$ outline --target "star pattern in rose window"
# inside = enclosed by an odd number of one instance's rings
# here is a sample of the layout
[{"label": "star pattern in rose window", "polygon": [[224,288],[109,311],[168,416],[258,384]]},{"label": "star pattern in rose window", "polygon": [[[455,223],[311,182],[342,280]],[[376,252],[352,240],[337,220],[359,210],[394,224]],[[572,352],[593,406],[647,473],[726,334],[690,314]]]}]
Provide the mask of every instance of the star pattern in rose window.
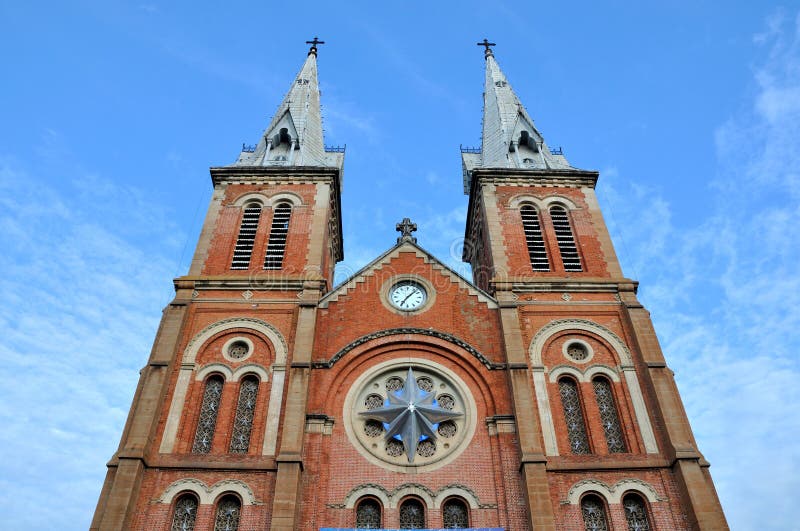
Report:
[{"label": "star pattern in rose window", "polygon": [[438,424],[443,421],[462,417],[463,413],[443,409],[437,402],[434,393],[424,391],[417,385],[411,368],[409,367],[405,384],[402,389],[388,393],[387,398],[382,407],[358,413],[361,417],[382,422],[385,430],[384,440],[388,441],[393,438],[403,442],[409,463],[413,463],[419,443],[427,439],[436,440]]}]

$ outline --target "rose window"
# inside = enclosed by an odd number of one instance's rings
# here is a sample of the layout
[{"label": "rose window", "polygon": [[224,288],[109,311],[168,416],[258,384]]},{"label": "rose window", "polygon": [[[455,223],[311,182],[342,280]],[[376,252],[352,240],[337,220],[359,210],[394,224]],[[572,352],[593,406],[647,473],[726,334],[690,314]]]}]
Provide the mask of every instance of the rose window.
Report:
[{"label": "rose window", "polygon": [[348,420],[348,431],[360,448],[385,463],[403,467],[433,464],[462,449],[467,438],[474,430],[472,417],[475,410],[463,384],[428,364],[398,364],[362,377],[347,396],[351,409]]}]

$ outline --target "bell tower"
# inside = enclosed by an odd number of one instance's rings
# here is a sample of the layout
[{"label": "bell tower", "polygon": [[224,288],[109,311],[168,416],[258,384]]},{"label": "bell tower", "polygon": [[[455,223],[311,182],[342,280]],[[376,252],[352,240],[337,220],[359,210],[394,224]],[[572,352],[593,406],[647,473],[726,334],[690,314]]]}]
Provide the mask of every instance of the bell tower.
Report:
[{"label": "bell tower", "polygon": [[334,266],[342,257],[340,202],[344,149],[324,146],[317,69],[318,45],[324,44],[315,37],[305,61],[257,145],[244,147],[234,164],[210,168],[213,194],[188,274],[174,280],[176,296],[166,309],[148,362],[143,370],[118,451],[111,459],[91,529],[178,529],[236,529],[292,528],[299,484],[306,390],[318,298],[331,289]]},{"label": "bell tower", "polygon": [[484,39],[485,73],[482,143],[480,148],[462,148],[463,188],[469,199],[463,260],[472,265],[474,283],[494,296],[498,303],[519,439],[523,479],[533,529],[576,528],[596,517],[593,529],[619,528],[632,519],[657,497],[654,493],[624,494],[630,486],[666,482],[675,489],[668,503],[674,518],[635,529],[728,529],[708,469],[709,465],[697,448],[671,370],[667,367],[647,311],[636,298],[638,283],[624,277],[594,192],[599,173],[572,167],[561,150],[550,148],[497,63],[488,40]]}]

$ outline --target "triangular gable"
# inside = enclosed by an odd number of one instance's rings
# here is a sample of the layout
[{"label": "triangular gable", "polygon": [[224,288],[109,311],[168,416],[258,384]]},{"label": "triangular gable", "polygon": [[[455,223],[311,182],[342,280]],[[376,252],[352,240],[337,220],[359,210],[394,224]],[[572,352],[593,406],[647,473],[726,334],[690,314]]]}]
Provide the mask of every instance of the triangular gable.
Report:
[{"label": "triangular gable", "polygon": [[361,269],[321,298],[319,304],[320,308],[326,308],[330,302],[337,301],[339,296],[346,294],[386,265],[403,253],[408,252],[413,252],[434,270],[449,277],[472,295],[476,296],[478,300],[486,304],[492,309],[497,308],[497,301],[490,295],[470,282],[451,268],[439,260],[433,255],[416,244],[409,241],[404,241],[391,248]]}]

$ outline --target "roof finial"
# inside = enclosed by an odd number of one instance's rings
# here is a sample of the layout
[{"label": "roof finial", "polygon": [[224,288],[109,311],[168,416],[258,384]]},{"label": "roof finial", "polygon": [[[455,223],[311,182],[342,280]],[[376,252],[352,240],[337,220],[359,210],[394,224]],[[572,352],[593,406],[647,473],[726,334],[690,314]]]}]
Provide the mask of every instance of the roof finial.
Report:
[{"label": "roof finial", "polygon": [[401,222],[396,225],[396,230],[402,234],[397,240],[398,243],[405,241],[410,241],[416,243],[417,239],[413,237],[411,233],[417,231],[417,225],[411,222],[410,218],[404,218]]},{"label": "roof finial", "polygon": [[490,47],[496,45],[496,43],[489,42],[488,39],[484,38],[485,39],[481,42],[477,43],[477,45],[486,47],[485,48],[485,58],[488,58],[489,56],[493,56],[493,53]]},{"label": "roof finial", "polygon": [[313,40],[314,41],[306,41],[307,44],[311,44],[311,47],[309,51],[308,55],[317,55],[317,45],[321,44],[325,44],[325,42],[317,39],[319,38],[315,36]]}]

